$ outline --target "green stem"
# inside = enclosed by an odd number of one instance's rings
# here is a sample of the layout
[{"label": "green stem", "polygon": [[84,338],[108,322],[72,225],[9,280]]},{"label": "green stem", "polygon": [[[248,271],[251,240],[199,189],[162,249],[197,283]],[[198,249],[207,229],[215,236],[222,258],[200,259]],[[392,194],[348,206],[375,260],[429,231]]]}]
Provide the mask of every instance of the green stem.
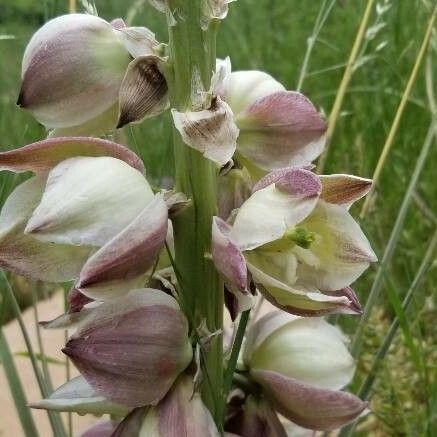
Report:
[{"label": "green stem", "polygon": [[[231,355],[230,356],[224,376],[223,389],[223,400],[225,406],[226,404],[226,400],[231,388],[234,375],[243,341],[247,325],[249,320],[250,310],[242,312],[240,319],[234,341],[232,347]],[[223,408],[223,413],[225,412],[225,408]]]},{"label": "green stem", "polygon": [[[203,158],[201,154],[184,144],[176,129],[174,133],[175,175],[175,188],[184,193],[192,200],[192,205],[176,217],[174,222],[175,262],[183,283],[183,302],[186,314],[192,314],[191,321],[192,329],[196,329],[205,321],[210,332],[222,331],[223,307],[223,286],[210,259],[204,256],[210,252],[212,217],[216,214],[218,169],[214,163]],[[200,109],[198,99],[203,98],[200,106],[209,107],[208,95],[195,93],[209,90],[212,73],[215,69],[215,27],[211,24],[207,30],[201,29],[201,10],[202,2],[191,0],[171,0],[167,2],[173,15],[169,20],[169,62],[167,67],[166,76],[169,88],[171,106],[181,112]],[[203,398],[221,430],[220,408],[222,396],[223,366],[223,348],[221,335],[216,335],[207,350],[204,366],[211,384],[203,384],[202,391]]]}]

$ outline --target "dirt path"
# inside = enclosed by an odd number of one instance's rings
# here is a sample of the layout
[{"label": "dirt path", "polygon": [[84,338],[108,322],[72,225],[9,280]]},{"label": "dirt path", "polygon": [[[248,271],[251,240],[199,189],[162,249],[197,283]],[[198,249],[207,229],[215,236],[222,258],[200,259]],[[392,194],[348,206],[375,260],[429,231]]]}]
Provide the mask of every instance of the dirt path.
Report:
[{"label": "dirt path", "polygon": [[[0,365],[0,437],[17,437],[24,436],[1,364]],[[33,401],[41,398],[40,394],[30,361],[27,357],[16,356],[15,361],[28,401]],[[64,331],[46,330],[42,332],[45,353],[49,357],[64,360],[65,358],[60,350],[64,343]],[[63,312],[63,298],[61,293],[57,293],[49,300],[40,302],[37,308],[40,320],[50,320]],[[14,321],[4,327],[4,332],[8,340],[11,349],[14,354],[26,351],[24,341],[18,323]],[[31,410],[41,437],[48,437],[52,435],[46,412],[42,410]],[[74,436],[80,436],[81,432],[93,424],[103,419],[88,415],[84,416],[73,415]],[[32,308],[24,312],[23,317],[30,334],[33,347],[38,351],[38,346],[34,318],[34,312]],[[56,364],[48,364],[55,388],[63,384],[66,379],[66,370],[64,365]],[[77,371],[72,367],[72,374],[76,375]]]}]

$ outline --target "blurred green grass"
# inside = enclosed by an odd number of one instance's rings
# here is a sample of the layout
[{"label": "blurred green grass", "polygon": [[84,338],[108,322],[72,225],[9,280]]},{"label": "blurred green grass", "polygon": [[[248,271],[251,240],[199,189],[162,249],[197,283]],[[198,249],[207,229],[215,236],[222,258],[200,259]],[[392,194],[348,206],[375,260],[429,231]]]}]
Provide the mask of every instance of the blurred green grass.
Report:
[{"label": "blurred green grass", "polygon": [[[378,5],[391,4],[390,8],[379,17],[374,10],[369,24],[375,32],[367,38],[343,104],[325,169],[329,173],[351,173],[366,177],[371,177],[422,41],[429,13],[424,0],[381,0]],[[294,0],[241,0],[230,5],[230,14],[221,27],[218,39],[218,53],[220,57],[230,56],[234,69],[260,69],[269,72],[290,89],[296,89],[309,37],[323,0],[306,1]],[[437,265],[435,261],[416,295],[406,319],[412,340],[420,352],[426,371],[422,372],[415,363],[411,344],[406,346],[402,335],[398,335],[395,346],[384,364],[382,383],[378,385],[376,429],[383,435],[422,435],[435,427],[436,408],[423,398],[420,388],[430,384],[437,384],[435,364],[437,331],[434,320],[436,315]],[[44,130],[27,114],[15,106],[19,88],[21,55],[31,34],[49,18],[67,12],[68,1],[0,0],[0,35],[12,35],[15,39],[0,39],[0,148],[4,150],[17,147],[44,138]],[[381,178],[374,205],[362,224],[378,255],[383,253],[431,120],[422,65]],[[387,280],[377,311],[367,332],[363,362],[375,352],[394,314],[388,295],[393,292],[401,299],[408,289],[425,253],[427,245],[436,227],[437,201],[437,149],[434,144],[416,191],[419,200],[410,208],[394,258],[386,273]],[[362,0],[337,0],[315,44],[301,90],[326,114],[330,112],[366,2]],[[172,174],[171,134],[168,114],[125,129],[129,143],[144,159],[149,176],[156,181]],[[156,32],[158,39],[166,41],[165,19],[145,2],[133,1],[100,0],[95,3],[102,18],[124,17],[136,7],[133,25],[145,25]],[[355,286],[364,304],[376,270],[370,270]],[[4,172],[0,177],[0,195],[3,200],[18,179]],[[340,318],[347,331],[352,332],[356,322],[353,318]],[[436,35],[430,52],[437,53]]]}]

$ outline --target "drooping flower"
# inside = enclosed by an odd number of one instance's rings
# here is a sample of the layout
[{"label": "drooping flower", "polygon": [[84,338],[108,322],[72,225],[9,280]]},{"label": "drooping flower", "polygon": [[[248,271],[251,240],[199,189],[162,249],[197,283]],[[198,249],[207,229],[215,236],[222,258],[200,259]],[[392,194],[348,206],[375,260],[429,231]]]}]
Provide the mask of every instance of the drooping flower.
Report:
[{"label": "drooping flower", "polygon": [[354,362],[345,345],[345,338],[339,329],[329,324],[320,318],[302,318],[275,311],[266,315],[257,321],[249,332],[244,352],[244,360],[252,379],[261,385],[263,395],[276,411],[300,426],[316,430],[330,430],[338,428],[357,418],[365,409],[367,404],[351,394],[341,391],[351,380],[355,367]]},{"label": "drooping flower", "polygon": [[175,300],[161,291],[150,289],[131,290],[126,296],[103,303],[92,311],[69,340],[63,350],[70,358],[97,394],[112,402],[133,408],[148,405],[156,405],[166,394],[178,376],[188,365],[192,358],[192,349],[188,334],[188,323]]},{"label": "drooping flower", "polygon": [[363,196],[370,189],[369,181],[351,176],[337,175],[335,184],[329,177],[319,177],[308,170],[295,168],[286,168],[268,174],[255,185],[251,197],[245,201],[236,214],[231,225],[218,218],[214,218],[212,255],[217,268],[222,275],[229,289],[241,299],[246,299],[248,294],[248,270],[256,286],[270,302],[289,312],[301,315],[319,315],[331,312],[360,313],[359,302],[350,286],[376,258],[365,236],[346,208],[352,202]]},{"label": "drooping flower", "polygon": [[7,199],[0,215],[0,265],[30,278],[52,282],[61,282],[79,278],[75,287],[90,297],[102,300],[143,285],[146,273],[152,266],[164,244],[167,231],[168,211],[164,200],[160,194],[154,195],[142,172],[144,166],[137,156],[124,147],[108,141],[91,138],[61,138],[47,140],[0,154],[0,168],[18,172],[28,170],[36,172],[36,176],[19,185]]},{"label": "drooping flower", "polygon": [[137,121],[160,112],[166,107],[167,86],[158,66],[160,61],[154,50],[158,44],[152,32],[145,28],[137,27],[127,27],[118,20],[112,25],[99,17],[83,14],[69,14],[52,19],[39,29],[32,37],[24,53],[22,67],[22,85],[17,104],[30,111],[36,119],[48,128],[55,128],[54,136],[95,134],[99,135],[110,129],[133,121]]},{"label": "drooping flower", "polygon": [[319,156],[323,149],[325,141],[326,122],[322,116],[305,96],[298,92],[286,90],[284,86],[268,74],[260,71],[241,71],[231,72],[230,60],[218,61],[217,69],[220,79],[215,91],[229,106],[233,113],[235,123],[239,130],[239,135],[237,141],[237,159],[241,160],[253,174],[259,176],[276,169],[293,166],[306,166]]}]

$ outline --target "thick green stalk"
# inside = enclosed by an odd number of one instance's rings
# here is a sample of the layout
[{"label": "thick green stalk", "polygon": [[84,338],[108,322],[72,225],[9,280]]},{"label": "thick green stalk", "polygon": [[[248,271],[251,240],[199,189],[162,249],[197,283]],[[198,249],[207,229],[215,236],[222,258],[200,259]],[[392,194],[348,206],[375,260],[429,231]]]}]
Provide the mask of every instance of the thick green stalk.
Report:
[{"label": "thick green stalk", "polygon": [[[186,194],[192,201],[192,205],[178,215],[174,221],[175,261],[180,276],[183,304],[186,314],[190,314],[192,329],[196,329],[205,321],[210,332],[220,332],[222,328],[223,294],[223,286],[210,259],[204,255],[210,252],[212,216],[216,214],[217,196],[217,166],[183,143],[179,134],[175,129],[174,136],[174,148],[176,172],[175,177],[176,189]],[[169,20],[169,63],[166,73],[170,94],[171,107],[183,112],[209,107],[208,96],[201,92],[209,90],[211,77],[215,67],[215,24],[211,23],[207,31],[201,28],[201,2],[197,0],[172,0],[168,2],[173,15]],[[208,374],[202,388],[203,398],[220,428],[220,406],[222,394],[223,374],[223,351],[221,334],[213,338],[206,351],[203,369]]]}]

